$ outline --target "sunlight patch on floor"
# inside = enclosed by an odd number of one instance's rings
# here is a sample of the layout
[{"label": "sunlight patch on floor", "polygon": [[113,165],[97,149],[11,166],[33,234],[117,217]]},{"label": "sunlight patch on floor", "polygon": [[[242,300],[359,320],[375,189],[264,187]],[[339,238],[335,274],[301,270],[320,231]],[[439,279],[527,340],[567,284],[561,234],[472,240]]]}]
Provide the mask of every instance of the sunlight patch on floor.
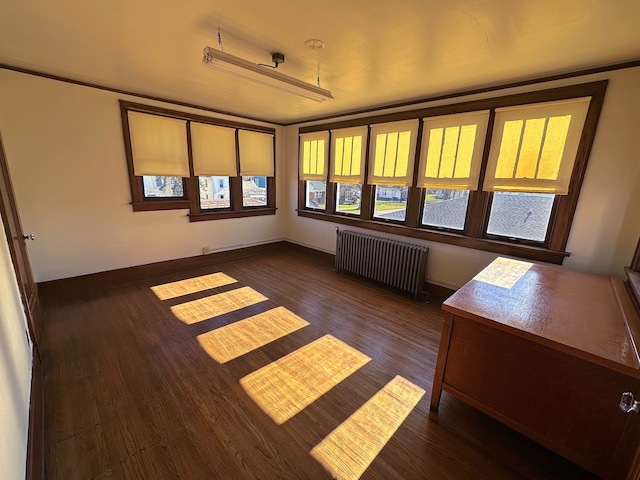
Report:
[{"label": "sunlight patch on floor", "polygon": [[311,450],[311,455],[329,471],[333,477],[342,480],[356,480],[361,476],[414,408],[425,393],[423,389],[400,376],[397,376],[332,432],[319,444]]},{"label": "sunlight patch on floor", "polygon": [[165,300],[227,285],[238,282],[220,271],[212,274],[196,277],[174,282],[153,286],[150,288],[160,300]]},{"label": "sunlight patch on floor", "polygon": [[307,322],[284,307],[278,307],[273,309],[198,336],[199,343],[208,354],[221,364],[227,362],[274,341],[308,325]]},{"label": "sunlight patch on floor", "polygon": [[243,388],[256,404],[278,424],[282,424],[319,398],[371,360],[369,357],[330,335],[325,335],[319,339],[242,378],[240,382]]},{"label": "sunlight patch on floor", "polygon": [[200,299],[173,306],[171,308],[172,313],[180,320],[186,324],[192,324],[237,310],[269,299],[248,286],[236,289]]}]

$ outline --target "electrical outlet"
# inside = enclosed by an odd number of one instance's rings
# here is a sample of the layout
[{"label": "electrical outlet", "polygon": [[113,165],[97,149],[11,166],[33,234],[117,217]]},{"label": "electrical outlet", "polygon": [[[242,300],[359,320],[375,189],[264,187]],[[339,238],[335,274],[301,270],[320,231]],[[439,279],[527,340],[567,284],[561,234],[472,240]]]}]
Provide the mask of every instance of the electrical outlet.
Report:
[{"label": "electrical outlet", "polygon": [[202,250],[203,255],[205,255],[209,254],[209,248],[208,246],[204,246]]}]

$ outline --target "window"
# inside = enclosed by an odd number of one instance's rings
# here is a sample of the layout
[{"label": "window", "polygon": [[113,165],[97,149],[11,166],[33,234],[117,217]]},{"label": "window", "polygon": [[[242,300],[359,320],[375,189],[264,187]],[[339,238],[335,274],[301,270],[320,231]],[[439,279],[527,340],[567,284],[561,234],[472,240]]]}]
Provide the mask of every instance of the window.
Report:
[{"label": "window", "polygon": [[422,225],[439,229],[450,229],[456,231],[463,231],[465,226],[465,222],[469,198],[469,190],[427,188],[425,191],[425,197],[423,205]]},{"label": "window", "polygon": [[134,211],[166,209],[189,209],[190,221],[271,214],[275,213],[274,129],[226,121],[121,101],[122,120]]},{"label": "window", "polygon": [[408,193],[408,186],[412,183],[418,125],[416,120],[388,123],[371,126],[371,138],[370,142],[371,162],[368,179],[369,183],[375,186],[374,207],[373,217],[377,219],[401,222],[405,221]]},{"label": "window", "polygon": [[428,117],[423,119],[423,138],[418,175],[418,186],[425,189],[421,226],[458,231],[464,231],[470,191],[477,190],[482,160],[483,148],[490,112],[486,111],[444,116]]},{"label": "window", "polygon": [[144,193],[145,198],[185,198],[184,193],[184,187],[183,178],[178,176],[155,176],[145,175],[142,176]]},{"label": "window", "polygon": [[243,205],[245,207],[261,207],[267,205],[266,184],[267,176],[242,176]]},{"label": "window", "polygon": [[494,192],[487,230],[487,235],[540,242],[545,241],[555,196],[551,194],[512,192]]},{"label": "window", "polygon": [[336,196],[335,209],[336,213],[359,217],[361,213],[362,185],[364,181],[365,168],[364,163],[368,130],[367,126],[360,127],[332,130],[331,156],[333,163],[330,172],[330,181],[336,184]]},{"label": "window", "polygon": [[231,209],[230,181],[228,176],[199,176],[200,207],[202,210]]},{"label": "window", "polygon": [[326,189],[327,181],[305,181],[306,197],[305,207],[311,209],[326,210]]},{"label": "window", "polygon": [[362,184],[337,183],[337,187],[336,212],[351,215],[360,216],[361,212]]},{"label": "window", "polygon": [[301,176],[300,188],[305,194],[297,214],[308,217],[558,264],[569,254],[565,249],[607,82],[602,81],[574,86],[462,103],[303,128],[300,132],[302,140],[322,133],[325,142],[331,140],[330,154],[322,160],[322,202],[312,200],[319,189]]},{"label": "window", "polygon": [[408,187],[395,185],[375,185],[375,200],[373,217],[379,219],[397,221],[404,221],[406,217],[406,212],[408,192]]}]

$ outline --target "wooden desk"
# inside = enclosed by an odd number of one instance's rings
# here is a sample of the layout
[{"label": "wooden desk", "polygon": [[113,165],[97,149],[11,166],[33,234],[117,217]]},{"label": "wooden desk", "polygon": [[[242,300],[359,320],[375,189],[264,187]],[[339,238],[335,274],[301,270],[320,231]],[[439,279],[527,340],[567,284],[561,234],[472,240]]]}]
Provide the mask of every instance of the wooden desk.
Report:
[{"label": "wooden desk", "polygon": [[640,393],[640,364],[634,334],[640,325],[638,314],[621,280],[499,258],[459,290],[442,305],[446,313],[432,391],[431,409],[437,411],[443,390],[481,410],[589,470],[605,478],[626,478],[640,440],[640,415],[622,413],[618,406],[622,392]]}]

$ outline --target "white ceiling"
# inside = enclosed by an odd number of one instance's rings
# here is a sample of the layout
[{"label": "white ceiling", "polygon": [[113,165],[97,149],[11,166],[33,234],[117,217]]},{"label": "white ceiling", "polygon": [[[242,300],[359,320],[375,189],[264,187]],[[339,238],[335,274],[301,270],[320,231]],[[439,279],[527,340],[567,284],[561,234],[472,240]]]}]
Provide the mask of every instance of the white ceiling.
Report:
[{"label": "white ceiling", "polygon": [[[205,107],[279,123],[289,123],[471,89],[640,59],[640,0],[326,0],[312,5],[300,0],[265,1],[261,0],[101,0],[17,0],[1,2],[0,11],[0,63]],[[273,51],[283,52],[287,59],[278,71],[314,84],[319,68],[322,87],[331,90],[335,99],[319,103],[206,68],[200,64],[204,46],[218,47],[217,34],[220,27],[225,52],[259,63],[268,63]],[[313,52],[303,44],[309,38],[322,39],[325,49]]]}]

